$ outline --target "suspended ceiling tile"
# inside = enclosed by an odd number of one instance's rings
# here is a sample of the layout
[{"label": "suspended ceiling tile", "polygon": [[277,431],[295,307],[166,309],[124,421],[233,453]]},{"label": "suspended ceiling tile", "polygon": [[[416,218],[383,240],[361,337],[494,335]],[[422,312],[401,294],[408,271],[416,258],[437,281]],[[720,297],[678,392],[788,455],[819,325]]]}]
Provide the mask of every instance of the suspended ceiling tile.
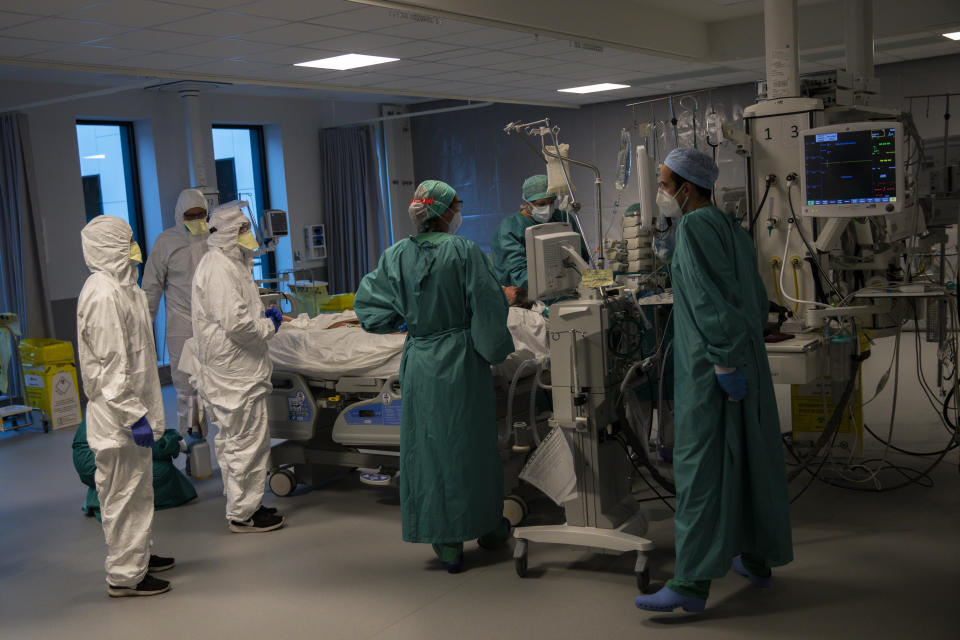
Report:
[{"label": "suspended ceiling tile", "polygon": [[941,56],[960,53],[960,43],[944,39],[944,43],[918,46],[901,49],[893,49],[887,52],[907,60]]},{"label": "suspended ceiling tile", "polygon": [[503,49],[533,43],[534,35],[502,29],[485,27],[472,31],[435,37],[437,41],[461,46]]},{"label": "suspended ceiling tile", "polygon": [[125,59],[122,66],[128,67],[152,69],[161,69],[166,70],[182,68],[205,61],[204,59],[197,56],[189,56],[172,53],[152,53],[144,55]]},{"label": "suspended ceiling tile", "polygon": [[902,57],[886,52],[877,52],[875,55],[875,62],[878,64],[883,64],[894,63],[903,61]]},{"label": "suspended ceiling tile", "polygon": [[38,20],[37,16],[6,12],[7,11],[0,11],[0,29],[4,29],[15,26]]},{"label": "suspended ceiling tile", "polygon": [[214,39],[201,43],[177,49],[178,53],[189,55],[196,55],[213,58],[232,58],[241,57],[277,50],[278,46],[274,44],[252,42],[240,39],[228,38]]},{"label": "suspended ceiling tile", "polygon": [[345,73],[338,77],[334,77],[324,81],[334,85],[362,87],[379,83],[384,83],[388,84],[402,82],[391,76],[372,72],[370,73]]},{"label": "suspended ceiling tile", "polygon": [[208,9],[200,8],[192,8],[181,5],[169,4],[147,0],[113,0],[108,2],[102,2],[68,12],[63,16],[72,19],[93,21],[122,26],[135,27],[149,27],[180,20],[207,13]]},{"label": "suspended ceiling tile", "polygon": [[209,41],[208,37],[197,35],[176,33],[165,31],[145,29],[97,40],[96,45],[111,46],[119,48],[137,48],[152,51],[177,50],[181,48]]},{"label": "suspended ceiling tile", "polygon": [[4,10],[15,12],[39,16],[52,16],[92,4],[93,0],[4,0],[3,5]]},{"label": "suspended ceiling tile", "polygon": [[406,43],[386,46],[368,51],[372,54],[405,59],[414,58],[421,55],[428,55],[456,49],[456,47],[448,44],[426,41],[414,41]]},{"label": "suspended ceiling tile", "polygon": [[247,33],[244,38],[252,41],[273,43],[281,45],[294,46],[315,43],[319,44],[325,40],[350,35],[351,32],[341,29],[331,28],[309,23],[289,23]]},{"label": "suspended ceiling tile", "polygon": [[338,51],[344,53],[352,52],[359,53],[367,53],[376,49],[410,43],[410,40],[373,32],[353,33],[343,36],[324,40],[316,44],[325,49]]},{"label": "suspended ceiling tile", "polygon": [[60,46],[59,44],[34,40],[7,38],[0,37],[0,57],[7,57],[14,58],[21,57],[57,48]]},{"label": "suspended ceiling tile", "polygon": [[605,60],[605,55],[612,57],[619,55],[622,51],[605,48],[603,52],[600,52],[572,47],[565,52],[551,55],[551,58],[564,61],[591,64],[604,64]]},{"label": "suspended ceiling tile", "polygon": [[478,53],[469,54],[459,58],[455,53],[451,53],[451,58],[447,61],[452,64],[460,64],[472,66],[485,66],[489,64],[493,64],[515,62],[521,62],[527,59],[525,56],[505,52],[495,51],[479,50]]},{"label": "suspended ceiling tile", "polygon": [[[398,18],[394,16],[390,10],[377,7],[364,7],[342,12],[336,14],[313,18],[308,22],[334,27],[360,31],[368,31],[397,26]],[[348,5],[354,7],[358,7],[361,5]]]},{"label": "suspended ceiling tile", "polygon": [[127,58],[143,54],[143,51],[127,50],[120,50],[108,47],[89,45],[77,45],[46,51],[28,57],[33,59],[80,64],[93,64],[97,65],[106,64],[115,64]]},{"label": "suspended ceiling tile", "polygon": [[57,18],[45,18],[0,31],[0,37],[14,37],[68,43],[81,43],[118,34],[128,29],[112,25]]},{"label": "suspended ceiling tile", "polygon": [[418,77],[431,76],[436,74],[460,70],[462,68],[454,65],[428,62],[422,63],[414,61],[401,61],[390,63],[390,72],[397,75]]},{"label": "suspended ceiling tile", "polygon": [[265,64],[238,61],[224,60],[217,60],[196,65],[192,65],[184,70],[193,73],[200,73],[214,75],[234,76],[245,77],[268,77],[274,66]]},{"label": "suspended ceiling tile", "polygon": [[616,82],[624,76],[625,72],[618,70],[611,70],[591,65],[571,63],[543,67],[537,70],[541,73],[550,76],[563,77],[577,82],[572,83],[568,86],[575,86],[579,84],[587,84],[578,81],[588,79],[592,81],[591,83]]},{"label": "suspended ceiling tile", "polygon": [[[484,49],[469,47],[464,48],[453,48],[437,53],[426,55],[417,56],[417,60],[429,62],[450,62],[458,65],[473,66],[462,60],[474,56],[481,56],[490,52]],[[459,59],[453,63],[454,58]],[[449,45],[452,47],[456,45]]]},{"label": "suspended ceiling tile", "polygon": [[488,79],[495,79],[500,76],[500,72],[489,69],[479,68],[464,68],[453,71],[449,71],[432,75],[431,77],[444,80],[455,81],[474,81],[485,78]]},{"label": "suspended ceiling tile", "polygon": [[513,61],[495,64],[484,65],[488,68],[504,71],[523,71],[534,72],[540,68],[553,65],[556,62],[547,58],[530,57],[517,61]]},{"label": "suspended ceiling tile", "polygon": [[[221,10],[238,5],[244,4],[244,1],[232,0],[162,0],[172,4],[176,4],[190,6],[197,6],[212,10]],[[283,0],[277,0],[279,5]]]},{"label": "suspended ceiling tile", "polygon": [[170,23],[164,25],[163,29],[177,32],[218,37],[236,36],[247,32],[260,31],[273,27],[284,25],[283,21],[229,12],[214,12]]},{"label": "suspended ceiling tile", "polygon": [[385,28],[378,31],[391,35],[410,38],[432,40],[443,35],[449,36],[455,34],[476,30],[480,28],[475,25],[468,23],[436,18],[426,21],[422,21],[400,18],[395,26]]},{"label": "suspended ceiling tile", "polygon": [[358,6],[344,0],[262,0],[258,2],[235,4],[230,11],[259,16],[275,18],[292,21],[303,21],[350,10]]},{"label": "suspended ceiling tile", "polygon": [[554,56],[569,52],[573,46],[569,40],[565,40],[542,37],[536,37],[534,41],[519,46],[506,48],[510,53],[535,56]]},{"label": "suspended ceiling tile", "polygon": [[[323,51],[301,47],[289,47],[260,53],[256,53],[243,56],[243,58],[252,62],[258,62],[283,65],[293,65],[297,63],[338,55],[338,52]],[[301,74],[305,70],[301,68]]]}]

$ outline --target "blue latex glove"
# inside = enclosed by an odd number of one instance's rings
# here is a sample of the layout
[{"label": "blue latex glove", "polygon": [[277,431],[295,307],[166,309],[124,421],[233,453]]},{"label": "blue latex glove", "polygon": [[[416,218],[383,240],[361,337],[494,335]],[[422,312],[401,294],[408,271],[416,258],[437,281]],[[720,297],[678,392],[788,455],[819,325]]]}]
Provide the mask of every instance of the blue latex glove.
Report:
[{"label": "blue latex glove", "polygon": [[716,376],[718,383],[731,400],[738,401],[742,400],[745,396],[747,392],[747,379],[740,371],[734,370],[733,372],[721,374],[717,372]]},{"label": "blue latex glove", "polygon": [[151,448],[154,442],[154,438],[151,426],[145,416],[142,416],[132,427],[132,435],[135,443],[139,446],[147,448]]},{"label": "blue latex glove", "polygon": [[265,317],[269,318],[273,322],[275,329],[275,334],[279,329],[283,320],[283,316],[281,311],[275,307],[268,307],[264,312]]}]

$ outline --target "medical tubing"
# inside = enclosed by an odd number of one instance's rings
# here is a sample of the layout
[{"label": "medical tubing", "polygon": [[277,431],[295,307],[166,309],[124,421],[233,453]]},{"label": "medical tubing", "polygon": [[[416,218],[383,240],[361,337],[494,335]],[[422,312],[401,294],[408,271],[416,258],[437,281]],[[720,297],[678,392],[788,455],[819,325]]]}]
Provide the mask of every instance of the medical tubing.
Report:
[{"label": "medical tubing", "polygon": [[658,401],[657,406],[658,428],[658,445],[662,444],[663,430],[664,402],[664,386],[666,364],[672,347],[672,340],[666,346],[661,362],[657,384],[658,388]]},{"label": "medical tubing", "polygon": [[[793,276],[795,288],[795,294],[798,299],[800,295],[799,286],[799,280],[798,275],[799,265],[793,265]],[[798,312],[799,308],[799,304],[795,303],[793,311],[794,315]]]},{"label": "medical tubing", "polygon": [[630,448],[634,452],[633,456],[627,449],[628,457],[630,461],[639,472],[640,468],[639,464],[645,466],[657,483],[672,493],[676,493],[675,484],[664,477],[650,460],[648,449],[649,445],[644,445],[637,433],[637,429],[646,435],[641,426],[637,424],[634,409],[623,395],[624,407],[629,427],[620,430],[624,435]]},{"label": "medical tubing", "polygon": [[831,439],[838,427],[856,386],[857,380],[857,374],[861,364],[868,354],[850,355],[850,363],[849,380],[828,422],[825,426],[821,435],[815,443],[810,453],[801,459],[797,457],[800,467],[789,473],[787,477],[788,482],[792,481],[803,472],[806,468],[817,456],[826,443]]},{"label": "medical tubing", "polygon": [[[809,259],[823,278],[830,286],[839,299],[843,301],[844,297],[840,292],[825,272],[817,259],[817,254],[811,246],[804,235],[798,219],[794,209],[792,198],[792,189],[796,181],[789,178],[790,182],[787,191],[787,198],[791,213],[791,220],[796,227],[799,235],[809,254]],[[823,299],[826,300],[825,294]]]},{"label": "medical tubing", "polygon": [[[535,383],[531,385],[529,408],[529,420],[530,430],[534,443],[534,445],[538,447],[541,443],[537,427],[536,420],[537,416],[536,411],[536,394],[539,386]],[[538,359],[537,369],[535,375],[539,375],[539,370],[540,364]]]},{"label": "medical tubing", "polygon": [[753,236],[756,221],[762,211],[768,196],[771,187],[774,181],[768,178],[766,182],[765,190],[755,214],[751,217],[748,230],[751,236]]},{"label": "medical tubing", "polygon": [[545,363],[549,363],[549,357],[542,359],[542,361],[538,361],[538,365],[537,369],[535,373],[535,385],[547,391],[552,392],[552,385],[548,385],[544,384],[541,380],[541,373],[543,370],[543,366]]},{"label": "medical tubing", "polygon": [[514,429],[512,420],[513,416],[513,403],[516,387],[520,377],[524,370],[532,364],[536,365],[538,361],[535,358],[521,362],[514,374],[509,387],[507,398],[506,427],[503,435],[498,437],[498,444],[501,448],[506,445],[514,434]]},{"label": "medical tubing", "polygon": [[779,280],[779,286],[783,296],[791,302],[803,304],[808,304],[828,309],[832,308],[830,305],[814,301],[806,301],[793,298],[788,294],[783,283],[784,265],[786,265],[790,247],[790,240],[794,226],[789,226],[786,239],[783,257],[781,264]]}]

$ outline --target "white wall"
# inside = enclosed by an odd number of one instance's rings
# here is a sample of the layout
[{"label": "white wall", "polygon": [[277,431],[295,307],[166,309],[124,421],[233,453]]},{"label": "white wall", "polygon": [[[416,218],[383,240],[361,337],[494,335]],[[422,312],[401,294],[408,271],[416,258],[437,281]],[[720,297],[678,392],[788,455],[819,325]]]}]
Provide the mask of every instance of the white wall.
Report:
[{"label": "white wall", "polygon": [[[190,186],[185,123],[180,99],[175,92],[134,90],[112,95],[76,100],[27,110],[33,143],[32,151],[37,175],[38,204],[42,218],[51,300],[76,299],[87,275],[78,235],[85,223],[82,189],[75,124],[77,119],[109,119],[135,122],[144,213],[149,239],[158,233],[157,214],[162,214],[163,228],[173,223],[173,206],[181,189]],[[265,125],[269,186],[272,203],[289,211],[292,251],[302,249],[302,226],[324,222],[320,206],[318,130],[336,122],[337,109],[359,119],[378,116],[378,105],[371,103],[336,103],[306,99],[250,97],[212,92],[201,94],[201,111],[204,123],[249,124]],[[5,82],[0,97],[0,110],[56,96],[77,94],[101,87],[35,84]],[[284,251],[277,257],[280,265],[292,265],[291,251]]]}]

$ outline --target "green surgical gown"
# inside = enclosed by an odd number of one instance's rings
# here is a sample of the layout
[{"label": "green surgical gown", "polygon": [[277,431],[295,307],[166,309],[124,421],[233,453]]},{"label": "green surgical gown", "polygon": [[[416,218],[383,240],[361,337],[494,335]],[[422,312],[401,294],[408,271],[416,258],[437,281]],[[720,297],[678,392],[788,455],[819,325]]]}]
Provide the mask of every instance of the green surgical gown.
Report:
[{"label": "green surgical gown", "polygon": [[[539,223],[518,212],[505,218],[498,226],[491,244],[492,260],[497,280],[501,286],[516,286],[524,290],[528,290],[528,282],[525,237],[526,229]],[[564,222],[563,213],[555,209],[549,222]],[[581,238],[581,255],[589,263],[589,251]],[[579,229],[571,217],[569,221],[574,230]]]},{"label": "green surgical gown", "polygon": [[389,334],[405,322],[409,331],[403,350],[400,372],[402,398],[400,484],[403,539],[410,542],[443,543],[474,539],[495,529],[503,516],[503,473],[498,451],[494,385],[489,365],[501,362],[515,349],[507,325],[508,305],[483,253],[475,243],[462,237],[436,232],[422,233],[391,246],[381,258],[378,267],[362,279],[353,307],[366,331]]},{"label": "green surgical gown", "polygon": [[[682,581],[709,580],[725,576],[735,555],[748,552],[771,567],[789,563],[793,558],[786,475],[777,407],[762,332],[768,309],[767,295],[759,276],[753,241],[731,216],[710,205],[681,216],[672,266],[674,301],[675,426],[674,469],[677,498],[675,523],[676,557],[675,578]],[[730,402],[716,381],[714,365],[734,367],[747,377],[747,396],[740,402]]]},{"label": "green surgical gown", "polygon": [[[155,441],[152,448],[152,462],[155,510],[179,506],[197,497],[197,493],[191,483],[174,465],[172,461],[180,452],[179,443],[182,438],[177,430],[167,429],[159,440]],[[95,486],[94,477],[96,470],[95,457],[87,442],[85,422],[82,422],[76,433],[72,444],[74,465],[82,483],[89,487],[82,508],[89,515],[94,515],[100,520],[100,505]]]}]

